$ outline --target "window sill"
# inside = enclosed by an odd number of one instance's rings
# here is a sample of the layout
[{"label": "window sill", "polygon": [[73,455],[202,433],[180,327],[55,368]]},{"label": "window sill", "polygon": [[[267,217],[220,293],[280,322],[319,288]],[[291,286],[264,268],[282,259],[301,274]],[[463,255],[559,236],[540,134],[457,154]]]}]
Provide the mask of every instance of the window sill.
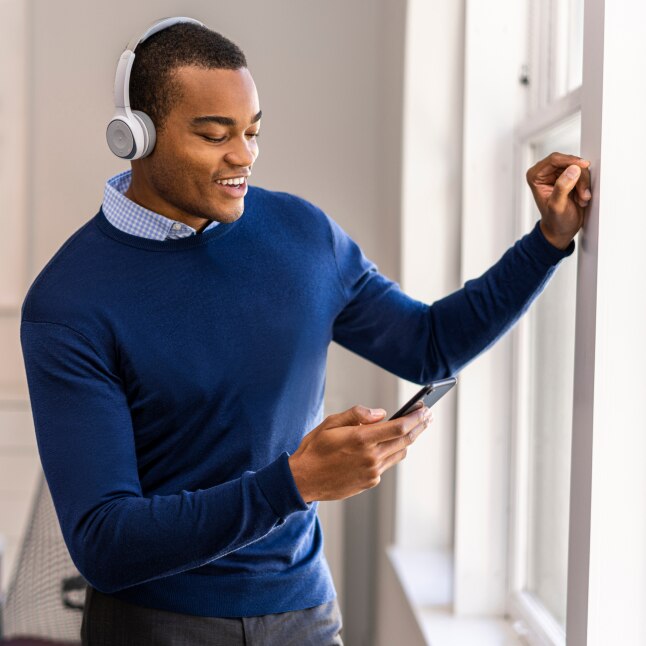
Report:
[{"label": "window sill", "polygon": [[[412,550],[395,547],[387,549],[388,559],[400,584],[407,603],[416,619],[420,630],[428,646],[470,646],[474,644],[481,646],[523,646],[522,642],[506,620],[494,617],[458,617],[453,614],[451,603],[452,591],[451,586],[452,576],[450,555],[439,551]],[[428,576],[429,571],[435,575]]]}]

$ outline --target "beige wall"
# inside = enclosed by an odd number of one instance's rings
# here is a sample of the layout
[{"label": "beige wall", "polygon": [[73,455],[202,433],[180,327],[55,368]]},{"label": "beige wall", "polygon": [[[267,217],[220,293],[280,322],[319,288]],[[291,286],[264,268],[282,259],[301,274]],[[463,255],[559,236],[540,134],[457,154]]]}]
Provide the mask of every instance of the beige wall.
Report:
[{"label": "beige wall", "polygon": [[0,238],[0,549],[5,549],[0,584],[5,585],[16,554],[21,534],[29,508],[31,495],[40,469],[26,391],[18,337],[20,304],[24,295],[27,269],[26,175],[27,163],[26,136],[28,125],[27,111],[28,65],[28,18],[27,5],[19,0],[3,0],[0,4],[0,130],[0,217],[2,234]]},{"label": "beige wall", "polygon": [[[299,0],[240,0],[236,3],[190,0],[125,1],[31,0],[27,5],[28,78],[27,203],[26,213],[0,215],[4,231],[15,216],[27,223],[20,264],[26,268],[26,281],[16,273],[23,295],[29,283],[63,242],[99,209],[105,178],[127,166],[110,154],[104,140],[104,127],[112,112],[112,86],[116,61],[129,38],[158,17],[184,14],[198,18],[233,39],[244,49],[257,85],[264,116],[259,158],[252,177],[258,185],[293,192],[314,201],[345,227],[386,275],[398,279],[401,133],[401,87],[405,2],[382,0],[306,2]],[[13,560],[38,468],[17,336],[19,313],[15,307],[2,313],[3,380],[0,384],[0,465],[12,463],[11,490],[3,496],[0,479],[0,532],[9,537],[3,584]],[[328,377],[327,410],[340,410],[358,402],[392,408],[395,402],[395,379],[344,351],[332,347]],[[341,505],[330,505],[322,511],[330,557],[339,591],[343,593],[342,548],[344,515]],[[364,634],[369,609],[364,602],[346,622],[348,636]],[[371,503],[354,502],[353,517],[359,511],[366,522],[359,529],[370,537]],[[23,446],[20,462],[8,446]],[[366,596],[351,582],[352,596]],[[361,553],[350,562],[361,562]]]}]

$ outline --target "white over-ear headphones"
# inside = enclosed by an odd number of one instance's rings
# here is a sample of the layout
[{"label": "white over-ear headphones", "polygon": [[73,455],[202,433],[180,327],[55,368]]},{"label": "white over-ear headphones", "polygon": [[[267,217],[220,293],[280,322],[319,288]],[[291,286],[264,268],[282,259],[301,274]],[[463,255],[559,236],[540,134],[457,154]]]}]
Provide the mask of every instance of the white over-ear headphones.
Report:
[{"label": "white over-ear headphones", "polygon": [[144,41],[152,35],[177,23],[191,23],[204,26],[200,21],[186,17],[171,17],[159,20],[152,24],[142,35],[131,40],[119,60],[115,77],[114,90],[115,113],[107,128],[106,134],[108,145],[113,153],[121,158],[133,160],[144,157],[151,153],[154,147],[156,139],[155,127],[149,116],[142,111],[130,110],[129,87],[131,70],[135,57],[135,50],[139,43]]}]

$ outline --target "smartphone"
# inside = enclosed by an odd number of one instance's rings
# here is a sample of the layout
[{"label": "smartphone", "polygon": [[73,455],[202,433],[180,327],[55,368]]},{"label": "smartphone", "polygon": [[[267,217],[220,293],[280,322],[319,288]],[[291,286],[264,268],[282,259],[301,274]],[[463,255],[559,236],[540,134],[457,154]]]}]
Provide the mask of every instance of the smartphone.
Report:
[{"label": "smartphone", "polygon": [[431,407],[450,390],[454,387],[457,382],[456,378],[452,377],[447,379],[435,381],[425,386],[418,392],[391,417],[390,420],[396,419],[405,415],[415,409],[420,401],[429,408]]}]

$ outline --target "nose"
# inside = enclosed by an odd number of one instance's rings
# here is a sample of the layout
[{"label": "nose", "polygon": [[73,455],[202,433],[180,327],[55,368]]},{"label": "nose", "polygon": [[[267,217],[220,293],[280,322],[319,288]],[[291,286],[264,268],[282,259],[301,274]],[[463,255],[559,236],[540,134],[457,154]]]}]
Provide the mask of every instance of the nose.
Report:
[{"label": "nose", "polygon": [[227,151],[224,158],[228,163],[234,166],[239,166],[243,167],[252,165],[258,154],[258,149],[256,139],[254,138],[248,139],[244,134],[239,137],[232,138],[229,149]]}]

